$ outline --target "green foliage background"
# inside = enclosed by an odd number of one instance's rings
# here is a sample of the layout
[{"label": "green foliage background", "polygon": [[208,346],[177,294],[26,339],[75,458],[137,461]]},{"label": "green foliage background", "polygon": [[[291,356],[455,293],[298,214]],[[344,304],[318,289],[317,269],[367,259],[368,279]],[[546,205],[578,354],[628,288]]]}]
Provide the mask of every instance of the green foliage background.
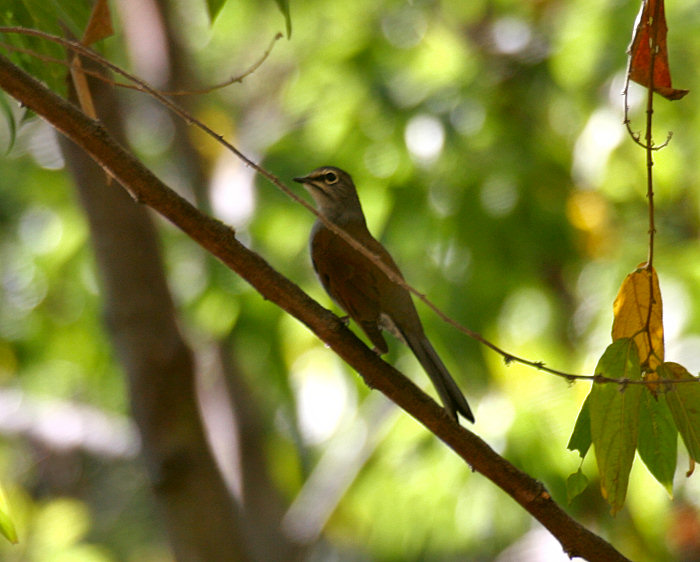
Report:
[{"label": "green foliage background", "polygon": [[[390,249],[408,280],[451,316],[509,351],[570,372],[591,373],[610,336],[612,298],[624,276],[647,257],[644,153],[624,135],[621,92],[636,3],[595,0],[325,2],[310,0],[290,4],[293,35],[276,43],[270,58],[241,84],[184,101],[198,117],[285,181],[327,163],[352,172],[372,230]],[[168,225],[159,222],[172,286],[191,345],[203,349],[212,341],[227,338],[270,421],[266,449],[280,488],[291,502],[322,454],[358,426],[373,445],[324,530],[328,547],[348,559],[397,560],[491,559],[532,539],[541,553],[558,552],[523,511],[406,416],[383,413],[379,425],[369,421],[381,404],[319,341]],[[0,385],[46,404],[87,404],[119,420],[128,414],[123,377],[105,334],[87,228],[51,134],[36,121],[25,118],[13,144],[5,134],[6,155],[0,161]],[[168,555],[139,464],[127,455],[117,460],[76,450],[59,452],[11,425],[22,413],[22,402],[1,412],[0,472],[19,530],[20,546],[0,545],[2,560],[166,560]],[[700,9],[684,0],[667,5],[670,59],[676,86],[692,90],[685,100],[673,103],[657,99],[655,140],[675,132],[670,146],[656,155],[657,262],[665,308],[668,359],[700,370],[700,273],[698,173],[700,114],[697,110]],[[446,325],[421,306],[425,328],[477,410],[474,430],[516,465],[542,481],[559,503],[567,504],[565,479],[578,469],[578,455],[565,449],[576,415],[589,388],[511,364]],[[324,304],[331,306],[313,276],[305,246],[313,217],[212,142],[193,131],[192,144],[206,160],[213,212],[234,225],[243,240]],[[590,457],[582,468],[593,484],[568,507],[573,515],[635,560],[673,559],[684,554],[679,535],[689,509],[697,525],[700,486],[682,476],[687,461],[680,461],[672,500],[637,461],[632,471],[626,507],[612,519],[601,497]],[[194,88],[218,83],[252,65],[286,24],[275,2],[227,2],[211,24],[202,2],[182,2],[172,6]],[[128,136],[139,155],[168,182],[188,194],[173,141],[173,118],[140,94],[124,93]],[[100,46],[106,56],[151,81],[146,61],[129,58],[118,10],[114,10],[117,35]],[[388,360],[425,385],[425,377],[406,350],[394,343]],[[633,129],[642,127],[642,90],[633,86]],[[49,16],[31,25],[56,32]]]}]

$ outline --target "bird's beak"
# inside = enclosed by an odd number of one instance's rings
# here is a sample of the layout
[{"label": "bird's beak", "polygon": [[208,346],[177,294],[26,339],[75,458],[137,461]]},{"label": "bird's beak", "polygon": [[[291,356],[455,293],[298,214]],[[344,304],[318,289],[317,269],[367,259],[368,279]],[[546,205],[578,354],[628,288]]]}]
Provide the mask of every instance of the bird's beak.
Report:
[{"label": "bird's beak", "polygon": [[303,184],[307,191],[313,195],[314,193],[318,192],[326,194],[324,187],[317,179],[311,175],[308,175],[303,177],[296,177],[292,179],[297,182]]},{"label": "bird's beak", "polygon": [[312,174],[305,176],[292,178],[297,182],[301,183],[318,204],[319,201],[318,196],[322,195],[328,198],[329,194],[325,186],[318,178]]}]

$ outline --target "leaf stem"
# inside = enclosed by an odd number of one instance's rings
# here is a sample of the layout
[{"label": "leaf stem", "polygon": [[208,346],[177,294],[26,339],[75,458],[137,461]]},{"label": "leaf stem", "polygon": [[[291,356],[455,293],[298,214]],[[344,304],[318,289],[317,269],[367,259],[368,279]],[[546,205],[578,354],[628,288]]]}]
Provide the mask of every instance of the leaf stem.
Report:
[{"label": "leaf stem", "polygon": [[649,303],[645,327],[650,354],[654,351],[651,333],[651,321],[653,308],[656,303],[654,296],[653,270],[654,248],[656,229],[655,225],[653,179],[653,150],[654,146],[652,129],[653,121],[654,77],[655,64],[658,50],[657,34],[661,2],[657,1],[654,6],[654,11],[651,19],[643,22],[649,29],[650,55],[649,78],[647,98],[645,143],[647,180],[648,218],[649,225],[648,232],[649,237],[648,248],[648,257],[646,265],[649,281]]},{"label": "leaf stem", "polygon": [[[654,79],[654,75],[656,56],[658,51],[657,34],[659,15],[659,9],[660,3],[657,1],[654,7],[654,13],[651,20],[642,23],[649,28],[650,52],[649,79],[647,98],[645,142],[647,177],[647,193],[649,217],[649,239],[648,258],[646,267],[650,272],[653,266],[655,233],[653,177],[653,140],[652,135],[653,113]],[[651,306],[649,311],[649,317],[651,313]]]}]

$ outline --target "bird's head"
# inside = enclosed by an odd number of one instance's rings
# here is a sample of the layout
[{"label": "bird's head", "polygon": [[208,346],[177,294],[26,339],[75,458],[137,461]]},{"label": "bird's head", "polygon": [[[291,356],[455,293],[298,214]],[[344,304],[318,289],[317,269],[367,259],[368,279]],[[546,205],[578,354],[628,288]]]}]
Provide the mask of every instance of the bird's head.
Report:
[{"label": "bird's head", "polygon": [[330,220],[340,223],[358,219],[364,220],[362,210],[352,178],[348,173],[336,167],[324,166],[316,169],[306,176],[293,178],[297,182],[302,183],[313,198],[320,213]]}]

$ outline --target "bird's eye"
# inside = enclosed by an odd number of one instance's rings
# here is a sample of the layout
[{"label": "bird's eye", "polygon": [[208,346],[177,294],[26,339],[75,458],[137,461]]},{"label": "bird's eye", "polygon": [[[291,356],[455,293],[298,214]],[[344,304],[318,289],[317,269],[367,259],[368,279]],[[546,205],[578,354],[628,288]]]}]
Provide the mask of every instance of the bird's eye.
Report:
[{"label": "bird's eye", "polygon": [[336,173],[332,172],[327,172],[324,176],[324,180],[329,184],[333,184],[337,182],[338,180],[338,176]]}]

